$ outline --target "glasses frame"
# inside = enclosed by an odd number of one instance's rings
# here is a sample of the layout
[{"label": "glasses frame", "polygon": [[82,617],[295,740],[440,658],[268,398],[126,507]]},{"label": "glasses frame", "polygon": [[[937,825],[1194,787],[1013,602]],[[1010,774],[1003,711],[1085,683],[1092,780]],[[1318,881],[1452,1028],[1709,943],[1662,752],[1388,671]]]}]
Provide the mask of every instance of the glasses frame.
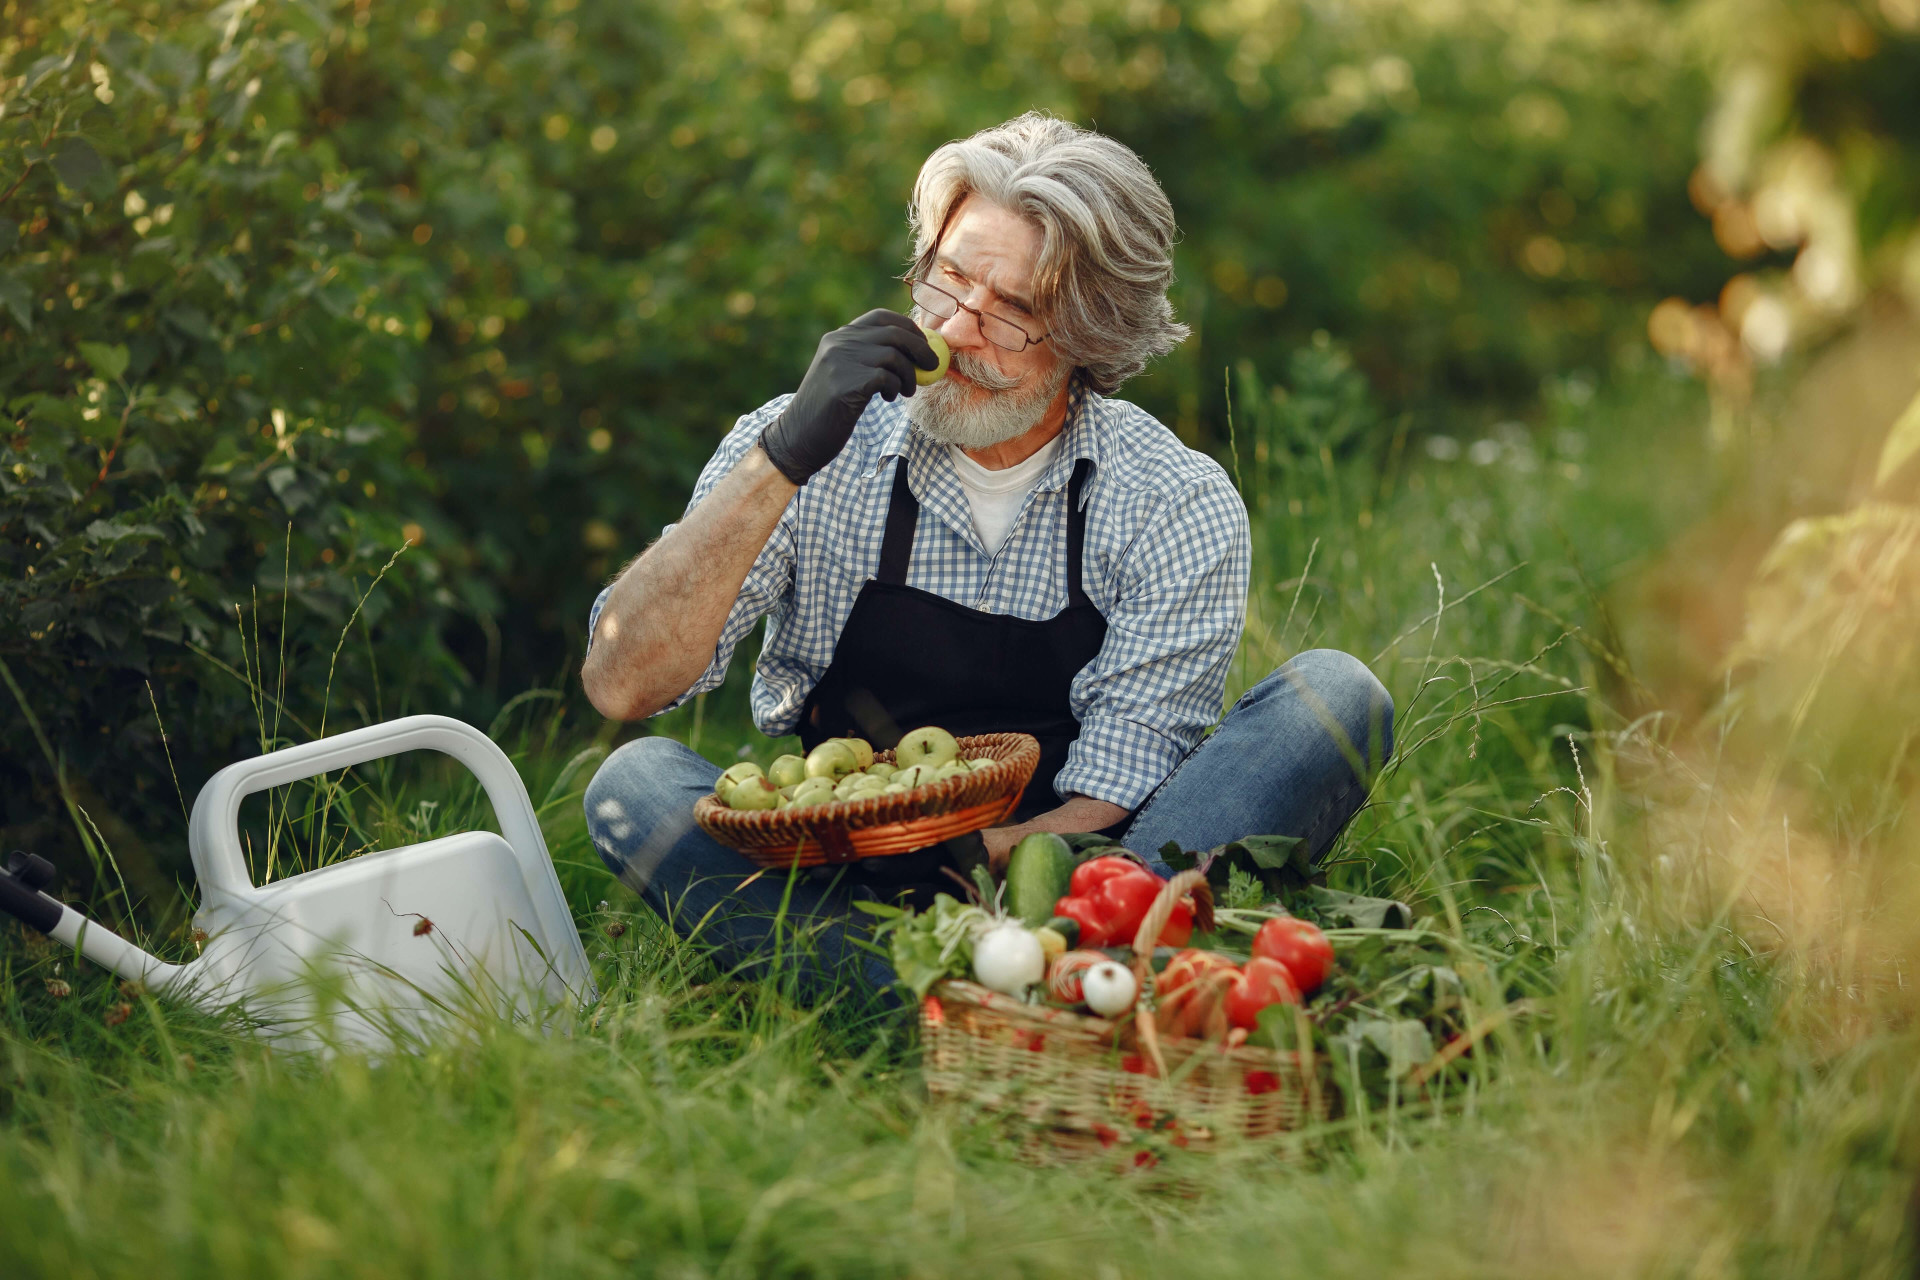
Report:
[{"label": "glasses frame", "polygon": [[[972,306],[945,289],[924,278],[908,282],[910,295],[916,304],[931,314],[937,315],[934,309],[923,304],[916,293],[923,287],[951,301],[955,310],[937,318],[945,320],[963,310],[975,316],[981,327],[982,336],[995,346],[1012,353],[1019,353],[1031,346],[1042,344],[1051,336],[1050,331],[1037,337],[1031,334],[1021,325],[1001,315]],[[1004,324],[1022,335],[1024,343],[1016,347],[996,340],[987,333],[984,322],[989,319]]]}]

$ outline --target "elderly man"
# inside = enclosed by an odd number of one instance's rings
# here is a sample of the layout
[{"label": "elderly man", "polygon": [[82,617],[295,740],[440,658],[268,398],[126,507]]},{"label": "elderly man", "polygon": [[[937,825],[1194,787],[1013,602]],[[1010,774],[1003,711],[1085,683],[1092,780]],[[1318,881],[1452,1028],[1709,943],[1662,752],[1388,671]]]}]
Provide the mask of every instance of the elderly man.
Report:
[{"label": "elderly man", "polygon": [[[1247,691],[1212,731],[1244,620],[1250,554],[1246,511],[1223,469],[1113,391],[1186,336],[1167,299],[1176,231],[1171,205],[1146,166],[1121,143],[1032,113],[936,150],[922,168],[910,202],[916,252],[907,277],[916,319],[943,335],[953,354],[946,379],[916,391],[915,372],[938,364],[913,319],[878,309],[825,336],[798,389],[741,418],[703,471],[683,519],[627,567],[595,603],[583,683],[594,706],[615,719],[649,717],[721,683],[733,648],[764,616],[768,624],[751,691],[755,723],[770,736],[798,732],[804,745],[855,733],[886,747],[900,730],[934,723],[959,734],[1023,730],[1039,739],[1043,756],[1014,824],[984,832],[977,846],[997,867],[1025,833],[1108,831],[1152,861],[1167,840],[1201,849],[1255,832],[1298,835],[1319,855],[1364,800],[1373,773],[1391,750],[1391,700],[1362,662],[1333,650],[1304,652]],[[761,955],[775,915],[818,922],[817,957],[829,966],[853,956],[839,924],[853,899],[935,879],[944,851],[867,861],[832,876],[766,876],[697,829],[690,813],[720,770],[676,741],[650,736],[625,744],[604,763],[585,796],[592,838],[609,867],[679,929],[695,928],[738,961]]]}]

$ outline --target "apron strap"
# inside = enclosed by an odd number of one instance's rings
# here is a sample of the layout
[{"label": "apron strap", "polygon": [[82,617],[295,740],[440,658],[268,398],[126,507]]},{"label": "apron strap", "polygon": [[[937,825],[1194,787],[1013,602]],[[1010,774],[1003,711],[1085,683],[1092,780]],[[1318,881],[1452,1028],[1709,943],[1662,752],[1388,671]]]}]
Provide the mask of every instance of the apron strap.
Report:
[{"label": "apron strap", "polygon": [[903,453],[898,460],[892,494],[886,522],[877,577],[878,582],[905,586],[920,508],[910,488],[907,458]]},{"label": "apron strap", "polygon": [[1085,484],[1093,469],[1093,459],[1082,457],[1077,463],[1069,488],[1069,504],[1067,538],[1067,577],[1069,606],[1091,606],[1082,585],[1083,546],[1086,522],[1086,513],[1081,500]]},{"label": "apron strap", "polygon": [[[919,514],[919,505],[910,488],[907,459],[903,454],[898,460],[886,522],[876,581],[905,586]],[[1093,470],[1093,460],[1083,457],[1077,463],[1068,490],[1067,553],[1068,606],[1087,606],[1091,603],[1082,586],[1082,571],[1086,513],[1081,501],[1085,485]]]}]

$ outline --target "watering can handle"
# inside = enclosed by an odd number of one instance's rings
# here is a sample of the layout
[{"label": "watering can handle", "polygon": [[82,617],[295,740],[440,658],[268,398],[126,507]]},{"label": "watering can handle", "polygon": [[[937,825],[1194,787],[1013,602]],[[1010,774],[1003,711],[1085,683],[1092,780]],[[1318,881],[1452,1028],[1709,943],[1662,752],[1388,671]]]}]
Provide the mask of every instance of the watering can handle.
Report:
[{"label": "watering can handle", "polygon": [[277,751],[223,768],[206,783],[196,800],[190,821],[190,853],[204,893],[244,899],[255,891],[238,841],[239,804],[247,795],[412,750],[435,750],[458,759],[479,779],[491,803],[505,839],[515,853],[543,915],[554,905],[563,917],[542,923],[562,930],[550,936],[568,936],[573,928],[562,903],[549,903],[539,887],[550,874],[547,852],[526,787],[505,753],[478,729],[447,716],[417,715],[373,725]]}]

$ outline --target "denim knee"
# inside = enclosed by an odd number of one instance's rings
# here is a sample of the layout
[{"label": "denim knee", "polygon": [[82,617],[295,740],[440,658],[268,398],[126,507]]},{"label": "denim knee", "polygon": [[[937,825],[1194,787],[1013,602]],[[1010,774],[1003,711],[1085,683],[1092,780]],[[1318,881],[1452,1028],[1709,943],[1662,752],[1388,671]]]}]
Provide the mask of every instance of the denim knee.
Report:
[{"label": "denim knee", "polygon": [[594,774],[583,797],[587,823],[594,847],[613,874],[625,880],[636,870],[644,882],[663,855],[692,824],[691,805],[674,782],[682,746],[670,738],[648,737],[631,740],[614,751]]},{"label": "denim knee", "polygon": [[1393,742],[1394,704],[1389,692],[1364,662],[1341,650],[1317,649],[1300,652],[1249,691],[1258,699],[1285,687],[1304,699],[1316,716],[1330,722],[1329,728],[1337,726],[1357,754],[1376,770],[1392,756]]}]

